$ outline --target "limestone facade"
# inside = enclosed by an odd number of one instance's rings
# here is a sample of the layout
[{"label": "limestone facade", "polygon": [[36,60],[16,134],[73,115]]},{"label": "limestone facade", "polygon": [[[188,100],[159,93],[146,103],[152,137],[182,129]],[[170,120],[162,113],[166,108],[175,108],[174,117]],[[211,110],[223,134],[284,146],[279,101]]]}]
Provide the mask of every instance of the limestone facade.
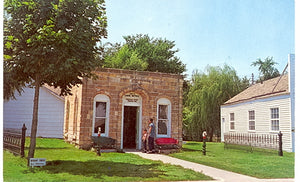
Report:
[{"label": "limestone facade", "polygon": [[142,143],[141,139],[143,130],[147,128],[149,118],[153,118],[156,129],[156,137],[170,137],[178,140],[181,147],[182,143],[182,110],[183,78],[181,75],[155,72],[150,72],[126,70],[99,68],[95,72],[98,77],[97,79],[84,79],[83,84],[73,88],[72,95],[65,98],[64,135],[66,141],[76,144],[81,148],[87,148],[91,143],[91,136],[97,136],[99,127],[101,128],[101,136],[104,136],[116,139],[116,145],[118,149],[129,148],[142,149]]}]

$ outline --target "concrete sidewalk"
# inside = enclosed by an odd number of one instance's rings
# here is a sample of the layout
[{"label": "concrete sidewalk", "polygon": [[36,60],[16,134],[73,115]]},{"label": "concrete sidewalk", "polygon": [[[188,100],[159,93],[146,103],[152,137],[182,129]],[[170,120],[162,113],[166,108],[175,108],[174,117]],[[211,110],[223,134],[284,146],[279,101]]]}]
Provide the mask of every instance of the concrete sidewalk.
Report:
[{"label": "concrete sidewalk", "polygon": [[200,172],[215,179],[214,181],[223,182],[293,182],[296,180],[292,179],[260,179],[244,175],[215,168],[195,163],[175,158],[166,155],[158,154],[148,154],[140,152],[127,152],[130,153],[135,154],[147,159],[154,160],[158,160],[163,162],[164,163],[168,163],[174,165],[179,165],[185,168],[191,169],[195,171]]}]

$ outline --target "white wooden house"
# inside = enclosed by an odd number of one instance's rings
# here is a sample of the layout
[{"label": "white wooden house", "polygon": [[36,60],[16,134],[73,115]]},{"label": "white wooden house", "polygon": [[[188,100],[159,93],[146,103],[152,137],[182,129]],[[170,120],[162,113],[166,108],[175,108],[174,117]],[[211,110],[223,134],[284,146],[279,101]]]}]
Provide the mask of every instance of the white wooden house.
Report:
[{"label": "white wooden house", "polygon": [[[37,137],[58,138],[63,138],[64,114],[64,98],[60,96],[58,90],[48,86],[44,86],[40,88],[39,107]],[[30,137],[31,131],[31,127],[33,110],[34,90],[33,88],[27,88],[27,86],[21,96],[17,92],[15,95],[17,100],[4,101],[3,106],[3,128],[12,128],[21,129],[24,122],[27,128],[26,135]]]},{"label": "white wooden house", "polygon": [[294,152],[295,144],[294,145],[295,137],[295,113],[294,115],[295,107],[295,57],[293,54],[289,55],[288,73],[278,77],[265,81],[261,83],[257,83],[251,86],[226,102],[221,107],[221,140],[224,141],[224,133],[245,133],[268,134],[278,134],[280,130],[283,135],[283,150],[290,152]]}]

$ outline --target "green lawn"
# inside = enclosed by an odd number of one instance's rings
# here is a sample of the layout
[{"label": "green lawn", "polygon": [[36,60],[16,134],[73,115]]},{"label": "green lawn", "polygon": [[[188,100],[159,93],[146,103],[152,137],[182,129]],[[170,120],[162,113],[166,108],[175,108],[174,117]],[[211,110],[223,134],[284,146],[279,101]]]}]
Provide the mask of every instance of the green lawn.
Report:
[{"label": "green lawn", "polygon": [[201,151],[202,149],[202,143],[198,142],[188,142],[183,145],[183,150],[179,153],[169,154],[171,156],[185,160],[194,162],[218,168],[246,175],[253,176],[259,178],[294,178],[294,153],[290,153],[284,152],[284,156],[278,156],[277,151],[256,150],[252,153],[246,150],[228,149],[224,149],[224,143],[207,143],[207,149],[206,156],[203,155]]},{"label": "green lawn", "polygon": [[[86,151],[77,149],[72,145],[68,144],[61,140],[55,139],[42,139],[38,138],[35,156],[37,158],[47,158],[47,166],[32,168],[27,167],[27,162],[25,158],[17,157],[7,151],[3,151],[4,158],[3,167],[4,182],[33,181],[37,182],[42,181],[53,181],[57,182],[62,181],[134,181],[173,181],[196,180],[207,180],[211,178],[199,173],[178,166],[163,164],[162,162],[147,160],[133,154],[121,153],[102,153],[102,156],[97,156],[95,152]],[[27,147],[29,142],[26,141]]]}]

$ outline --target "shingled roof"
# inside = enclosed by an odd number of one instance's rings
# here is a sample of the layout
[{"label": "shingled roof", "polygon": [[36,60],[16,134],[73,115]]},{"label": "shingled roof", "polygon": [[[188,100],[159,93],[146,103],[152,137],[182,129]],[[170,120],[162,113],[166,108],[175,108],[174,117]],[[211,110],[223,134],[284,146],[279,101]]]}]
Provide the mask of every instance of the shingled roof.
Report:
[{"label": "shingled roof", "polygon": [[286,75],[281,76],[261,82],[255,84],[251,86],[245,90],[235,96],[223,104],[224,105],[230,105],[244,102],[259,99],[271,97],[281,95],[289,94],[288,83],[288,74],[284,74]]}]

